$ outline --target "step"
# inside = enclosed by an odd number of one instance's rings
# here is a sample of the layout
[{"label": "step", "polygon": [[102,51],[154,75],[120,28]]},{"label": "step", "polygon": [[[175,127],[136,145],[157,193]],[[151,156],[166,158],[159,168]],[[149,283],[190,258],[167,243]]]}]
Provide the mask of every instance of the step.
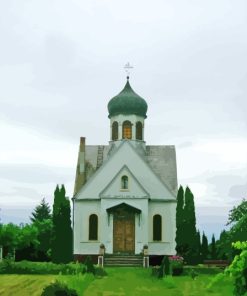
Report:
[{"label": "step", "polygon": [[130,266],[128,267],[142,266],[143,264],[143,260],[142,256],[136,255],[113,255],[109,254],[104,257],[104,262],[105,266]]}]

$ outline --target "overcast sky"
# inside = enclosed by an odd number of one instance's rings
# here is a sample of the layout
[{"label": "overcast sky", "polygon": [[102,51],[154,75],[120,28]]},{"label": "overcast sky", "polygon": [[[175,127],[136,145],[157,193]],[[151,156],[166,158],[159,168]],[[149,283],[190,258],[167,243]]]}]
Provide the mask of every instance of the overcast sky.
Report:
[{"label": "overcast sky", "polygon": [[129,61],[134,67],[129,79],[133,89],[148,102],[148,115],[145,128],[145,139],[148,145],[176,145],[178,176],[179,185],[189,185],[194,194],[197,214],[197,226],[211,237],[213,231],[217,236],[226,223],[229,210],[247,196],[247,30],[247,0],[197,0],[186,1],[182,0],[158,1],[69,0],[17,1],[0,1],[0,187],[0,217],[2,222],[29,222],[30,211],[45,197],[52,206],[55,184],[65,183],[68,196],[72,196],[79,141],[79,136],[85,136],[87,144],[108,144],[110,134],[107,104],[110,99],[122,90],[127,79],[123,66]]}]

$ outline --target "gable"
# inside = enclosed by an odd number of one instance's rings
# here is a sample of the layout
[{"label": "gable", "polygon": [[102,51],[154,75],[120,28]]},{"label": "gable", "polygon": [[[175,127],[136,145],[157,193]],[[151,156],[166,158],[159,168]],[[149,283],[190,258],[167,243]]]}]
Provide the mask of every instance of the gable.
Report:
[{"label": "gable", "polygon": [[[109,190],[110,187],[113,189],[113,193],[116,193],[116,188],[110,186],[110,183],[116,186],[117,178],[122,168],[128,169],[134,177],[133,182],[137,191],[141,194],[141,188],[148,194],[150,199],[175,199],[175,196],[161,180],[156,175],[153,171],[140,155],[136,151],[132,146],[131,142],[126,140],[122,142],[120,146],[116,149],[104,163],[95,173],[83,187],[78,192],[75,197],[77,199],[91,199],[100,198],[100,194],[112,194]],[[137,183],[141,184],[138,188]]]},{"label": "gable", "polygon": [[[100,194],[101,199],[102,198],[133,198],[131,197],[140,198],[148,198],[149,196],[148,192],[142,186],[134,175],[126,165],[124,165],[105,188],[104,188]],[[127,184],[128,182],[127,188],[123,188],[123,184],[122,178],[124,177],[128,178],[127,179]]]}]

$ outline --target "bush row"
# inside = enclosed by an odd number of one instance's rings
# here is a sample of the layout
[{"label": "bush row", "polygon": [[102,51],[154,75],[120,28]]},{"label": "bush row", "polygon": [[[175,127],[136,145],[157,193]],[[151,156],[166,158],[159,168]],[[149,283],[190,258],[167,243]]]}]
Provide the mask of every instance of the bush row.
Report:
[{"label": "bush row", "polygon": [[61,264],[57,264],[49,262],[37,262],[25,261],[15,262],[11,260],[3,260],[0,264],[0,274],[59,274],[59,273],[64,275],[67,274],[74,274],[85,273],[86,269],[84,264],[77,263]]}]

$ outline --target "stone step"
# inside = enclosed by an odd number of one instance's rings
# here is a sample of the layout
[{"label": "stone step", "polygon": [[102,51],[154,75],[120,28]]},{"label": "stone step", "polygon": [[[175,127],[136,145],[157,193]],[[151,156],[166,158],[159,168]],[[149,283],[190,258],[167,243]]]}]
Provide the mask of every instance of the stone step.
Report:
[{"label": "stone step", "polygon": [[106,255],[104,258],[104,265],[107,266],[130,266],[128,267],[142,266],[143,264],[143,260],[142,256],[136,255]]}]

